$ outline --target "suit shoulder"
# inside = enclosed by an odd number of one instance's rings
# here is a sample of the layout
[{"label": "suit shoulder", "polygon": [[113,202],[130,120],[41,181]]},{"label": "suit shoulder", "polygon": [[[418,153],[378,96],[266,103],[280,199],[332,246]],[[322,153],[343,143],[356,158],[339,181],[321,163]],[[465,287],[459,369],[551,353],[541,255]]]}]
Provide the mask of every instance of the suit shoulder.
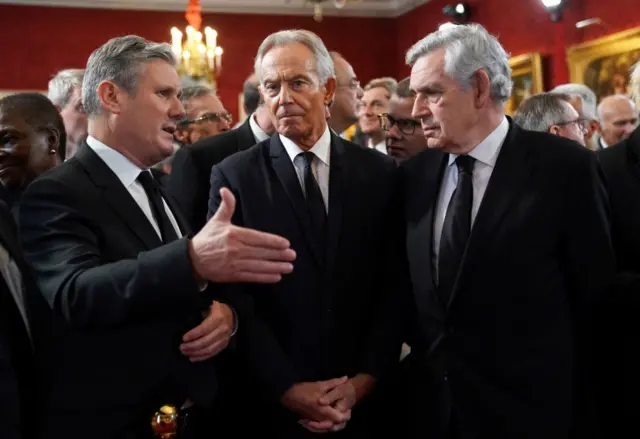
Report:
[{"label": "suit shoulder", "polygon": [[616,162],[626,157],[627,150],[629,149],[629,141],[628,139],[620,143],[597,152],[596,154],[599,160],[603,165],[611,163]]},{"label": "suit shoulder", "polygon": [[181,148],[181,150],[185,149],[185,153],[191,154],[196,160],[202,159],[204,157],[220,157],[220,160],[229,155],[234,153],[237,150],[238,134],[235,130],[231,130],[198,141],[190,145],[186,145]]},{"label": "suit shoulder", "polygon": [[574,141],[570,139],[548,133],[538,132],[520,129],[520,141],[517,143],[525,143],[543,159],[555,162],[564,166],[570,166],[575,164],[584,163],[595,161],[596,157],[594,152]]},{"label": "suit shoulder", "polygon": [[268,153],[270,143],[270,139],[267,139],[245,150],[236,153],[227,157],[216,166],[224,171],[232,170],[237,171],[253,166],[266,151]]}]

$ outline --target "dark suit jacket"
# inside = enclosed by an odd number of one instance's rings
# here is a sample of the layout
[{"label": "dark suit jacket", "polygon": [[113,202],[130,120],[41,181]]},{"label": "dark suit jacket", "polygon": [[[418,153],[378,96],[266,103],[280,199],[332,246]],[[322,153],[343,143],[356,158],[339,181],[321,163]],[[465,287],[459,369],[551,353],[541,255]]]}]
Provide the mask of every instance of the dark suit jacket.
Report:
[{"label": "dark suit jacket", "polygon": [[608,183],[612,214],[612,238],[618,264],[619,275],[616,285],[617,293],[610,302],[600,326],[602,337],[598,346],[601,371],[602,406],[605,411],[605,425],[611,437],[626,436],[628,431],[637,431],[637,421],[640,404],[638,397],[640,390],[640,362],[637,354],[640,335],[640,326],[638,322],[638,313],[640,309],[640,282],[637,277],[640,272],[640,232],[638,226],[640,222],[640,128],[637,128],[629,138],[616,145],[604,149],[597,154]]},{"label": "dark suit jacket", "polygon": [[[0,425],[2,425],[2,437],[9,439],[24,439],[32,437],[32,430],[36,408],[34,407],[35,377],[33,370],[33,349],[24,322],[14,298],[5,281],[4,277],[0,275]],[[25,293],[24,297],[27,316],[29,316],[30,307],[28,302],[34,291],[35,286],[24,261],[17,236],[16,227],[8,207],[4,202],[0,202],[0,243],[20,269]],[[34,322],[34,331],[38,322]]]},{"label": "dark suit jacket", "polygon": [[192,230],[197,231],[203,227],[206,221],[210,184],[211,168],[227,157],[239,151],[246,150],[257,143],[247,118],[245,122],[236,129],[201,140],[191,145],[186,145],[176,152],[172,162],[172,170],[166,182],[167,191],[174,197],[182,211],[186,216]]},{"label": "dark suit jacket", "polygon": [[[306,431],[296,424],[299,417],[284,408],[278,401],[294,383],[329,379],[362,372],[380,376],[399,358],[400,341],[396,330],[398,303],[402,290],[402,276],[398,273],[403,269],[402,225],[395,196],[395,164],[391,159],[341,139],[333,133],[331,137],[328,230],[325,242],[326,262],[322,263],[316,240],[312,239],[311,225],[302,190],[291,160],[277,135],[227,159],[212,169],[209,216],[218,209],[220,187],[229,187],[238,199],[233,223],[287,237],[297,254],[293,272],[277,284],[239,287],[253,299],[253,311],[242,316],[237,347],[243,357],[239,366],[247,370],[245,378],[254,385],[252,394],[244,395],[243,418],[252,419],[237,428],[256,428],[252,433],[274,434],[281,438],[298,437]],[[354,417],[365,420],[356,407]],[[347,426],[346,433],[357,424],[356,420]]]},{"label": "dark suit jacket", "polygon": [[[73,158],[33,182],[24,193],[20,213],[22,242],[27,260],[33,267],[39,287],[49,306],[46,315],[37,318],[52,318],[52,323],[45,337],[41,340],[39,374],[43,380],[41,438],[88,438],[138,437],[143,432],[149,433],[151,415],[163,403],[180,404],[187,395],[204,404],[214,396],[215,380],[211,361],[193,364],[180,354],[178,346],[184,333],[201,321],[200,311],[210,303],[208,295],[200,292],[188,254],[188,242],[185,238],[163,245],[147,218],[117,177],[87,145],[82,144]],[[188,233],[188,226],[171,198],[164,195],[184,234]]]},{"label": "dark suit jacket", "polygon": [[510,129],[500,152],[474,223],[454,289],[446,304],[438,299],[432,265],[433,218],[444,168],[449,156],[438,150],[426,150],[403,165],[405,180],[407,227],[406,240],[417,315],[417,332],[413,340],[414,354],[422,355],[426,367],[415,387],[419,394],[416,404],[429,403],[420,413],[420,425],[430,428],[421,437],[442,438],[449,425],[449,409],[453,408],[459,438],[547,438],[590,437],[587,432],[575,430],[583,424],[576,417],[593,413],[593,393],[589,385],[591,369],[588,353],[591,344],[585,328],[590,326],[592,310],[611,280],[614,270],[614,259],[609,232],[608,202],[595,155],[572,141],[544,133],[525,131],[510,122]]}]

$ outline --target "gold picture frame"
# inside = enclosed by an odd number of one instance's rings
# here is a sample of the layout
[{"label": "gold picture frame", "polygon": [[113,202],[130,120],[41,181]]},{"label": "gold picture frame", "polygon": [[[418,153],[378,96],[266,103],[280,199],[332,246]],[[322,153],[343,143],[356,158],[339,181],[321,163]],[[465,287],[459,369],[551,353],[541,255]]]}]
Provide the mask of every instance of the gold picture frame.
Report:
[{"label": "gold picture frame", "polygon": [[590,87],[596,94],[599,100],[605,96],[618,93],[629,94],[629,70],[635,63],[640,62],[640,26],[601,38],[572,46],[567,49],[567,59],[571,82],[584,84]]},{"label": "gold picture frame", "polygon": [[508,61],[512,71],[513,90],[511,96],[507,102],[505,110],[508,115],[513,115],[522,101],[531,95],[543,92],[544,86],[542,64],[542,55],[539,52],[520,55],[512,58]]}]

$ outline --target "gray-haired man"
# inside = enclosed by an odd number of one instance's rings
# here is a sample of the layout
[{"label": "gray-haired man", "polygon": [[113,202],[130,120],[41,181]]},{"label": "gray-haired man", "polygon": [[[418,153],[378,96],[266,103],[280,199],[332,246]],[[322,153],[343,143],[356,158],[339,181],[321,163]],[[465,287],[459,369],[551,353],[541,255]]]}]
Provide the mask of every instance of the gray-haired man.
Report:
[{"label": "gray-haired man", "polygon": [[87,133],[87,118],[82,103],[82,83],[84,75],[84,69],[67,69],[59,71],[49,82],[48,87],[48,96],[60,113],[63,120],[67,136],[66,147],[66,159],[71,158],[75,153],[80,142],[83,141]]},{"label": "gray-haired man", "polygon": [[36,318],[50,324],[47,332],[36,336],[43,367],[39,437],[77,439],[150,438],[150,417],[162,404],[182,405],[188,397],[194,410],[211,405],[215,392],[215,375],[209,359],[226,347],[237,323],[231,306],[222,303],[216,282],[276,282],[293,269],[290,263],[295,255],[284,238],[230,225],[236,201],[228,190],[221,191],[223,203],[212,219],[193,237],[174,200],[165,193],[149,168],[173,152],[173,134],[184,113],[180,100],[181,84],[175,67],[176,61],[169,45],[149,42],[134,35],[110,40],[90,55],[83,84],[83,104],[89,120],[88,137],[74,157],[30,185],[23,198],[20,219],[22,244],[41,291],[50,307]]},{"label": "gray-haired man", "polygon": [[591,412],[588,351],[590,344],[587,335],[594,306],[614,273],[615,263],[610,241],[606,194],[594,154],[572,141],[548,134],[523,130],[505,117],[504,108],[512,87],[508,56],[496,38],[479,25],[458,25],[436,31],[415,44],[407,53],[407,62],[412,66],[410,84],[416,95],[412,116],[419,118],[429,149],[403,166],[408,255],[414,296],[415,332],[410,341],[413,356],[424,363],[416,372],[415,424],[423,437],[438,439],[514,438],[523,439],[586,437],[595,418]]}]

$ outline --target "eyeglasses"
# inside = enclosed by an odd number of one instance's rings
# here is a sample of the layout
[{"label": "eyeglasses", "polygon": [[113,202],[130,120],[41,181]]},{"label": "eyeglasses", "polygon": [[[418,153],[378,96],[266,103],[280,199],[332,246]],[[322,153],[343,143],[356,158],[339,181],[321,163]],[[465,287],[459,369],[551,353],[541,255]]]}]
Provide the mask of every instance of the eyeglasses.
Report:
[{"label": "eyeglasses", "polygon": [[186,119],[179,122],[178,125],[183,127],[191,124],[205,122],[219,122],[223,120],[230,124],[232,123],[232,116],[229,112],[225,112],[217,113],[213,112],[211,113],[207,113],[197,118],[193,119]]},{"label": "eyeglasses", "polygon": [[405,119],[395,118],[391,116],[387,113],[378,114],[378,116],[382,130],[389,132],[396,124],[398,128],[403,134],[410,135],[414,134],[415,130],[421,123],[417,121],[412,119]]},{"label": "eyeglasses", "polygon": [[338,87],[342,87],[347,88],[354,90],[361,88],[361,86],[360,81],[354,78],[353,78],[346,84],[339,84]]},{"label": "eyeglasses", "polygon": [[584,133],[588,132],[588,128],[589,120],[584,118],[579,118],[574,120],[562,122],[558,122],[553,125],[561,126],[565,126],[574,124]]}]

